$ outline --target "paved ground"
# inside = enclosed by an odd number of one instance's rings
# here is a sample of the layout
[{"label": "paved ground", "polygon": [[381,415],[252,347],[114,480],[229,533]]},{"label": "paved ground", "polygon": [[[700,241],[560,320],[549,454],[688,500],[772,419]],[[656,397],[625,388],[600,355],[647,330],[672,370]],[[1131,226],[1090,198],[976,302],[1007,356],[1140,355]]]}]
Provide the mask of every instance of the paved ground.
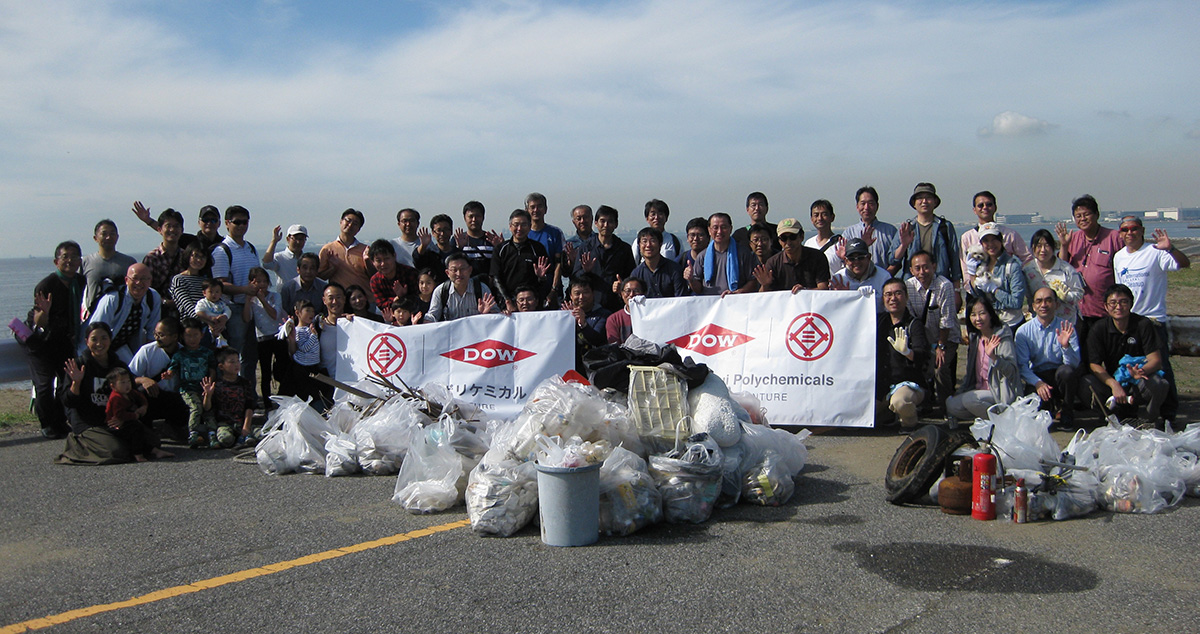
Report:
[{"label": "paved ground", "polygon": [[[467,631],[472,632],[676,632],[1071,631],[1076,632],[1191,631],[1200,615],[1196,541],[1200,512],[1196,499],[1154,517],[1097,513],[1085,519],[1017,525],[945,515],[936,509],[885,504],[881,474],[901,438],[876,432],[843,431],[809,438],[810,458],[791,503],[779,509],[740,505],[699,526],[657,526],[627,538],[604,538],[592,547],[566,549],[543,546],[534,526],[511,538],[482,538],[466,527],[446,526],[466,519],[462,508],[436,515],[414,517],[390,502],[394,478],[268,477],[253,466],[235,463],[228,453],[180,449],[177,460],[89,469],[50,464],[60,445],[22,434],[0,439],[0,468],[6,475],[0,503],[0,633],[8,625],[76,610],[47,631],[215,632]],[[109,611],[87,609],[166,589],[165,599]],[[371,540],[406,535],[370,549]],[[326,552],[363,543],[359,552]]]}]

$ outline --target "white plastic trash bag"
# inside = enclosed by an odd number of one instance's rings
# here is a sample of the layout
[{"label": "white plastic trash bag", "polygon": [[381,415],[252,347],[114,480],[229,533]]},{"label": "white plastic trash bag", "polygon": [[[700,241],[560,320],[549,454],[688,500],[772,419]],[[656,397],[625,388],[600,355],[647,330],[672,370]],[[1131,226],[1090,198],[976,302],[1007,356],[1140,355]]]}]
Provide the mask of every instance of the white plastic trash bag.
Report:
[{"label": "white plastic trash bag", "polygon": [[600,530],[603,534],[625,536],[652,524],[661,522],[663,517],[661,496],[648,471],[646,462],[632,451],[617,446],[609,455],[600,468],[599,477],[599,487],[600,505],[599,514]]},{"label": "white plastic trash bag", "polygon": [[456,484],[462,474],[462,463],[450,439],[453,431],[454,422],[445,417],[442,422],[428,427],[410,447],[400,469],[393,499],[412,513],[431,513],[445,510],[453,506],[459,499]]},{"label": "white plastic trash bag", "polygon": [[1061,450],[1049,431],[1049,426],[1052,421],[1049,412],[1039,410],[1040,400],[1035,393],[1008,406],[1001,404],[994,405],[988,410],[989,420],[978,419],[970,428],[973,436],[978,440],[990,440],[999,453],[1005,470],[1014,468],[1040,470],[1042,461],[1056,461]]},{"label": "white plastic trash bag", "polygon": [[489,461],[490,453],[471,471],[465,496],[468,515],[473,530],[482,535],[511,536],[529,523],[538,510],[537,474],[534,462],[505,459],[495,462]]}]

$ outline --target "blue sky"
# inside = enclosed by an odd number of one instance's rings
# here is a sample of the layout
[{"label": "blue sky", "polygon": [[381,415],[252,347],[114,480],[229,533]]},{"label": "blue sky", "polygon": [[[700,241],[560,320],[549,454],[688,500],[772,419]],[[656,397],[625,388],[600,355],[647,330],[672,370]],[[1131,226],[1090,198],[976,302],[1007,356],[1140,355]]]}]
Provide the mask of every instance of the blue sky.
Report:
[{"label": "blue sky", "polygon": [[91,250],[90,227],[106,215],[121,223],[121,250],[144,253],[158,237],[136,224],[128,207],[138,198],[157,211],[169,205],[183,212],[191,230],[199,206],[242,204],[253,212],[250,239],[265,244],[273,225],[303,222],[317,243],[333,238],[340,210],[352,206],[367,212],[363,238],[395,236],[395,212],[404,206],[460,218],[464,201],[484,201],[493,228],[533,190],[549,196],[550,221],[565,227],[571,206],[608,204],[621,210],[623,227],[640,224],[643,202],[657,196],[672,205],[670,228],[681,230],[688,218],[722,210],[742,219],[746,193],[760,189],[771,199],[771,220],[806,216],[813,199],[832,199],[841,225],[853,221],[853,190],[868,182],[881,190],[881,218],[897,222],[912,215],[906,203],[916,181],[933,181],[944,201],[939,212],[965,223],[974,190],[996,191],[1002,211],[1066,215],[1071,197],[1092,192],[1107,210],[1199,205],[1200,91],[1199,2],[724,2],[671,0],[586,2],[123,2],[53,0],[0,2],[0,206],[8,229],[0,235],[2,256],[45,255],[63,238],[74,238]]}]

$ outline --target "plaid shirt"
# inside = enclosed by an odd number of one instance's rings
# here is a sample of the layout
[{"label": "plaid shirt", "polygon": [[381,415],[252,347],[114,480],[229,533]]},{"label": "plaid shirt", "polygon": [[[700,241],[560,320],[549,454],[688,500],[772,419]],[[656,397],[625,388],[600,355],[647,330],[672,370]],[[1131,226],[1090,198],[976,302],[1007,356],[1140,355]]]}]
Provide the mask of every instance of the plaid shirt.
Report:
[{"label": "plaid shirt", "polygon": [[145,255],[142,263],[148,267],[152,274],[152,280],[151,287],[158,291],[163,297],[169,297],[169,287],[173,277],[187,269],[187,263],[182,249],[177,249],[174,255],[167,255],[161,244]]},{"label": "plaid shirt", "polygon": [[395,276],[391,278],[386,278],[382,272],[377,272],[370,278],[370,290],[374,296],[376,305],[380,307],[390,306],[391,302],[395,295],[393,286],[396,281],[400,281],[407,289],[407,294],[419,294],[418,281],[418,275],[416,269],[397,262]]}]

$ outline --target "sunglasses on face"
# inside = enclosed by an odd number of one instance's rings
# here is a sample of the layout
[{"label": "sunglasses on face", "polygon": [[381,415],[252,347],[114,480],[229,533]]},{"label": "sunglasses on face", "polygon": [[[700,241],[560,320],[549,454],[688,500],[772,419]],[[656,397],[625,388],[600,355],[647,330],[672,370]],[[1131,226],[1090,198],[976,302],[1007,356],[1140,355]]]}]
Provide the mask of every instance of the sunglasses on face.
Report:
[{"label": "sunglasses on face", "polygon": [[240,218],[238,219],[230,220],[229,223],[238,226],[243,226],[248,225],[250,219]]},{"label": "sunglasses on face", "polygon": [[799,238],[799,234],[793,233],[787,233],[785,234],[780,234],[778,237],[780,241],[786,241],[784,242],[796,240]]}]

